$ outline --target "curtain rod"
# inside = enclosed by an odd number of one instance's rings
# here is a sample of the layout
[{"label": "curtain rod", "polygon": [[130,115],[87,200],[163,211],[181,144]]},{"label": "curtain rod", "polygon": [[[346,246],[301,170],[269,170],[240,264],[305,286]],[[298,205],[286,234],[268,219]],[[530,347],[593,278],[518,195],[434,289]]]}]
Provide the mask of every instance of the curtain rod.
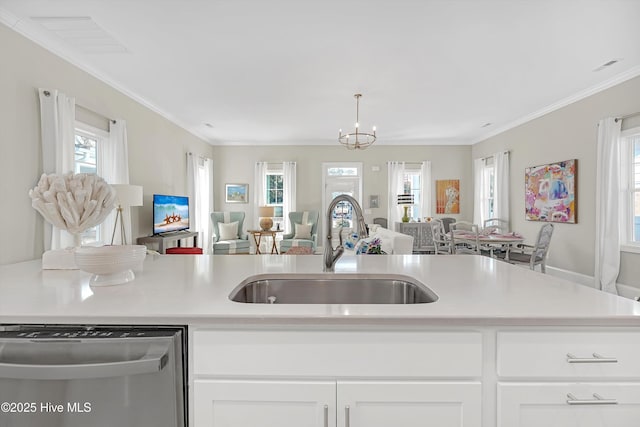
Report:
[{"label": "curtain rod", "polygon": [[[490,158],[494,157],[494,155],[489,155],[491,156],[488,156],[480,159],[482,160],[486,160]],[[504,151],[503,154],[509,154],[510,152],[508,151]]]},{"label": "curtain rod", "polygon": [[[115,125],[116,121],[115,119],[111,119],[99,113],[84,106],[80,104],[75,105],[90,112],[106,119]],[[46,97],[50,97],[52,93],[48,90],[44,90],[43,93]]]},{"label": "curtain rod", "polygon": [[630,114],[616,118],[615,117],[615,122],[636,116],[640,115],[640,112],[637,112]]},{"label": "curtain rod", "polygon": [[206,160],[211,160],[210,158],[199,154],[195,154],[191,152],[187,152],[188,155],[194,156],[194,155],[201,159]]},{"label": "curtain rod", "polygon": [[[412,165],[420,165],[423,163],[421,162],[399,162],[397,163],[402,163]],[[386,164],[393,163],[395,162],[389,161],[387,161]]]},{"label": "curtain rod", "polygon": [[[100,113],[95,111],[80,104],[76,104],[76,106],[81,108],[89,112],[105,119],[114,124],[116,123],[116,120],[114,119],[109,118]],[[45,91],[45,95],[48,96],[46,93]]]}]

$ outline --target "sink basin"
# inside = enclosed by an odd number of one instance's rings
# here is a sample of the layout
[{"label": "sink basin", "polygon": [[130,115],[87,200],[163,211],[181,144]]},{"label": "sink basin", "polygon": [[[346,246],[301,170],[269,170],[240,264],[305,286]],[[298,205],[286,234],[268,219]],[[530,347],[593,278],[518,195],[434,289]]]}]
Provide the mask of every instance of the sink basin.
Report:
[{"label": "sink basin", "polygon": [[423,284],[409,276],[395,275],[335,274],[266,274],[249,277],[233,290],[229,297],[233,302],[267,304],[417,304],[430,303],[436,301],[438,297],[435,293]]}]

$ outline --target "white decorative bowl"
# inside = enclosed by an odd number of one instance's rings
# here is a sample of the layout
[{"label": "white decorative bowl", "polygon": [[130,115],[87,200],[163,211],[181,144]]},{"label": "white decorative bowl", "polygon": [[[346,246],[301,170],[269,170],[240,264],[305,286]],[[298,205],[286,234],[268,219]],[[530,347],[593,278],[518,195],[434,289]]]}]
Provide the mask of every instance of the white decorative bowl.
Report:
[{"label": "white decorative bowl", "polygon": [[105,286],[121,284],[131,281],[136,277],[131,269],[142,263],[146,256],[146,246],[142,245],[115,245],[113,246],[89,247],[83,247],[77,248],[74,255],[76,265],[79,269],[93,274],[90,280],[90,286]]}]

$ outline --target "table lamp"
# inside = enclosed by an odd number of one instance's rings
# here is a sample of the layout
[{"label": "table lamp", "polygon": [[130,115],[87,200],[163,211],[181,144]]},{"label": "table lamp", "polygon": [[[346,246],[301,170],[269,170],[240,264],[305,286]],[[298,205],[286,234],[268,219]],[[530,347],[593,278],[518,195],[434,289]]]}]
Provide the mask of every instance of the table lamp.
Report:
[{"label": "table lamp", "polygon": [[111,244],[113,244],[115,235],[119,219],[120,223],[121,244],[126,245],[127,243],[123,216],[122,212],[125,207],[139,206],[143,206],[143,190],[142,186],[126,184],[112,184],[112,186],[116,192],[116,211],[117,211],[112,235]]},{"label": "table lamp", "polygon": [[408,212],[407,214],[408,207],[414,204],[414,195],[412,194],[400,194],[398,195],[397,196],[397,204],[403,206],[404,208],[404,215],[402,218],[402,222],[409,222]]},{"label": "table lamp", "polygon": [[260,219],[259,223],[262,230],[267,231],[271,230],[273,223],[272,217],[274,216],[274,206],[260,206],[259,209],[259,215]]}]

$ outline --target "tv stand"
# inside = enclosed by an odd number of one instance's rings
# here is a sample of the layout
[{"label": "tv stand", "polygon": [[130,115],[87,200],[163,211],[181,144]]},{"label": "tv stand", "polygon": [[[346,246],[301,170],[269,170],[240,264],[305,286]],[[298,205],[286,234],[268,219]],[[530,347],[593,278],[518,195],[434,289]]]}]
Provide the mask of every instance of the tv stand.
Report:
[{"label": "tv stand", "polygon": [[149,244],[158,244],[158,252],[162,254],[166,254],[166,243],[176,241],[177,247],[181,247],[181,240],[188,238],[193,238],[193,247],[197,246],[198,232],[182,231],[178,231],[176,232],[172,232],[166,233],[159,235],[148,236],[142,237],[137,238],[137,243],[146,245]]}]

